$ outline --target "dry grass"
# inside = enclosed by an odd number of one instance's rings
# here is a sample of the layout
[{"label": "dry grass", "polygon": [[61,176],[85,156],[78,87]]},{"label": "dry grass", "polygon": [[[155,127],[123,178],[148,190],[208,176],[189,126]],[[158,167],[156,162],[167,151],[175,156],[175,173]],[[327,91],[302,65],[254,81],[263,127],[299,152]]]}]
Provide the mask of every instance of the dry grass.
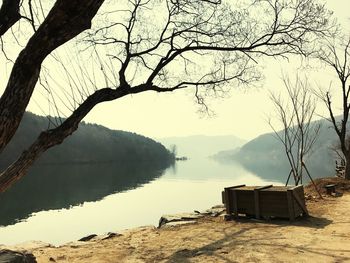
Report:
[{"label": "dry grass", "polygon": [[[324,178],[319,178],[314,180],[315,184],[316,184],[317,188],[322,195],[326,195],[326,190],[325,186],[329,184],[335,184],[336,186],[336,192],[342,193],[349,192],[350,192],[350,180],[345,180],[344,178],[336,177],[326,177]],[[306,197],[307,196],[314,196],[314,197],[318,195],[313,184],[310,183],[304,187]]]}]

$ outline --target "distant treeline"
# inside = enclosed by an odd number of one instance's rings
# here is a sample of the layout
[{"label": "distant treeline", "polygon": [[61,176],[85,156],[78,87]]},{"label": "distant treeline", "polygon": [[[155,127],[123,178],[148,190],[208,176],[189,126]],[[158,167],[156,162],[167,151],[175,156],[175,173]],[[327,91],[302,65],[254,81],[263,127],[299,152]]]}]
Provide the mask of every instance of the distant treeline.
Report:
[{"label": "distant treeline", "polygon": [[[81,123],[77,131],[60,145],[53,147],[43,154],[37,163],[42,164],[75,163],[90,163],[113,162],[142,162],[147,162],[161,164],[163,166],[168,165],[174,160],[174,156],[161,144],[149,138],[133,133],[123,131],[111,130],[100,125]],[[27,112],[24,116],[19,128],[13,139],[0,156],[0,166],[4,167],[14,161],[20,154],[24,150],[34,141],[42,130],[46,130],[49,125],[49,118],[51,118],[51,128],[56,120],[50,117],[43,117]]]}]

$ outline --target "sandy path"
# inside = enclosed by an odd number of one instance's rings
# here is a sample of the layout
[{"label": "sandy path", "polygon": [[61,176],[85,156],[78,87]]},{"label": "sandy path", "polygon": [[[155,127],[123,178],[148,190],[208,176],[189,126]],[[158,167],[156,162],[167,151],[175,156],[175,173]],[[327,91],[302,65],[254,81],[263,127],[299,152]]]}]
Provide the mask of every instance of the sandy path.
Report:
[{"label": "sandy path", "polygon": [[323,202],[308,203],[308,208],[312,217],[291,224],[287,221],[280,221],[262,222],[250,220],[229,221],[225,222],[221,217],[200,219],[198,223],[194,224],[156,229],[152,227],[146,227],[126,231],[123,235],[106,240],[99,240],[87,242],[72,243],[58,248],[38,248],[33,251],[39,262],[179,262],[183,263],[192,262],[323,262],[350,262],[350,219],[348,215],[350,211],[350,193],[340,198],[330,198]]}]

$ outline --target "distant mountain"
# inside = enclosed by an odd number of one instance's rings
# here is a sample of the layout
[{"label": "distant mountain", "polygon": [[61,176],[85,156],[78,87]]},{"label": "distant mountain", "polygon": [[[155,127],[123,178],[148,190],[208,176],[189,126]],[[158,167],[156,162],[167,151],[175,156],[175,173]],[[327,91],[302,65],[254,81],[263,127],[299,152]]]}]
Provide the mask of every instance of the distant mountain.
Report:
[{"label": "distant mountain", "polygon": [[175,137],[161,138],[157,139],[169,149],[172,145],[176,145],[177,151],[177,156],[186,156],[190,158],[201,157],[207,157],[213,155],[219,151],[232,149],[243,145],[246,141],[237,137],[232,135],[222,136],[213,136],[197,135],[192,136],[182,137]]},{"label": "distant mountain", "polygon": [[[90,163],[113,162],[122,162],[129,161],[140,162],[142,161],[159,164],[163,167],[168,165],[172,159],[170,152],[160,143],[146,137],[133,133],[122,131],[111,130],[101,125],[81,123],[78,129],[73,135],[68,137],[63,143],[50,149],[41,156],[37,163],[42,164],[73,163]],[[32,143],[42,130],[48,129],[48,118],[26,112],[20,125],[14,137],[4,151],[0,156],[0,166],[4,167],[14,161],[20,154],[24,150]]]},{"label": "distant mountain", "polygon": [[211,156],[210,157],[216,160],[223,162],[229,162],[234,160],[236,156],[236,155],[241,149],[241,147],[236,147],[236,148],[228,150],[220,151],[215,154]]},{"label": "distant mountain", "polygon": [[[248,142],[239,149],[234,149],[223,152],[218,152],[213,158],[222,162],[238,161],[247,169],[264,178],[272,180],[283,177],[287,179],[290,169],[282,144],[277,139],[274,133],[268,133],[259,136],[256,138]],[[335,157],[331,147],[337,145],[337,138],[335,133],[329,122],[325,120],[322,120],[319,136],[313,148],[313,152],[306,162],[311,174],[315,178],[334,175]]]}]

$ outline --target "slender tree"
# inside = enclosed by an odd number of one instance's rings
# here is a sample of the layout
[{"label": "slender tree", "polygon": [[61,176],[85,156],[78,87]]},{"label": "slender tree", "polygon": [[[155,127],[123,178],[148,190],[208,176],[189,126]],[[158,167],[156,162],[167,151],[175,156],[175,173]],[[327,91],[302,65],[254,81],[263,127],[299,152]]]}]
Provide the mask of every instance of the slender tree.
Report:
[{"label": "slender tree", "polygon": [[276,137],[282,144],[291,169],[286,182],[286,185],[288,185],[291,175],[294,180],[295,185],[302,184],[305,173],[313,183],[313,180],[307,167],[306,161],[312,152],[312,148],[318,136],[320,128],[320,122],[312,122],[315,115],[316,103],[315,99],[312,96],[308,82],[297,77],[295,83],[291,83],[288,77],[283,78],[285,89],[287,93],[287,99],[285,100],[279,95],[271,93],[271,99],[275,107],[279,124],[282,124],[282,131],[277,131],[271,120],[268,121],[274,132]]},{"label": "slender tree", "polygon": [[[60,143],[77,129],[81,120],[99,103],[115,100],[128,95],[149,91],[160,92],[171,92],[179,89],[193,88],[197,102],[205,108],[205,98],[225,94],[231,87],[239,85],[248,85],[260,79],[260,74],[256,66],[260,56],[286,57],[292,54],[307,55],[312,52],[315,39],[325,36],[332,27],[329,13],[322,4],[318,4],[315,0],[248,0],[233,5],[230,1],[210,0],[116,0],[110,2],[100,10],[94,27],[77,38],[79,49],[92,59],[101,74],[101,79],[94,76],[93,71],[79,65],[83,83],[91,89],[81,87],[78,93],[80,100],[74,95],[77,91],[72,88],[72,97],[76,104],[70,115],[57,127],[43,131],[28,149],[0,175],[0,191],[3,191],[25,174],[29,168],[41,154],[51,147]],[[33,29],[32,35],[14,63],[4,92],[0,100],[0,151],[9,143],[19,124],[38,81],[40,74],[43,62],[55,49],[91,27],[91,22],[104,0],[86,0],[83,5],[79,0],[56,0],[42,22],[37,19],[31,3],[36,3],[40,6],[40,0],[4,1],[0,13],[5,14],[0,20],[0,31],[5,39],[4,34],[22,19],[30,24]],[[73,66],[61,63],[70,81],[70,87],[79,86],[69,74]],[[53,89],[50,83],[48,88]]]},{"label": "slender tree", "polygon": [[350,85],[349,81],[350,73],[350,38],[346,38],[326,40],[326,43],[322,43],[322,48],[318,54],[317,58],[319,59],[333,70],[339,80],[338,85],[337,93],[341,95],[341,111],[340,118],[336,118],[336,106],[333,105],[332,94],[329,88],[327,91],[320,89],[315,93],[324,101],[329,113],[329,119],[339,139],[340,148],[345,160],[345,178],[350,180],[350,143],[347,125],[349,119],[350,103]]}]

